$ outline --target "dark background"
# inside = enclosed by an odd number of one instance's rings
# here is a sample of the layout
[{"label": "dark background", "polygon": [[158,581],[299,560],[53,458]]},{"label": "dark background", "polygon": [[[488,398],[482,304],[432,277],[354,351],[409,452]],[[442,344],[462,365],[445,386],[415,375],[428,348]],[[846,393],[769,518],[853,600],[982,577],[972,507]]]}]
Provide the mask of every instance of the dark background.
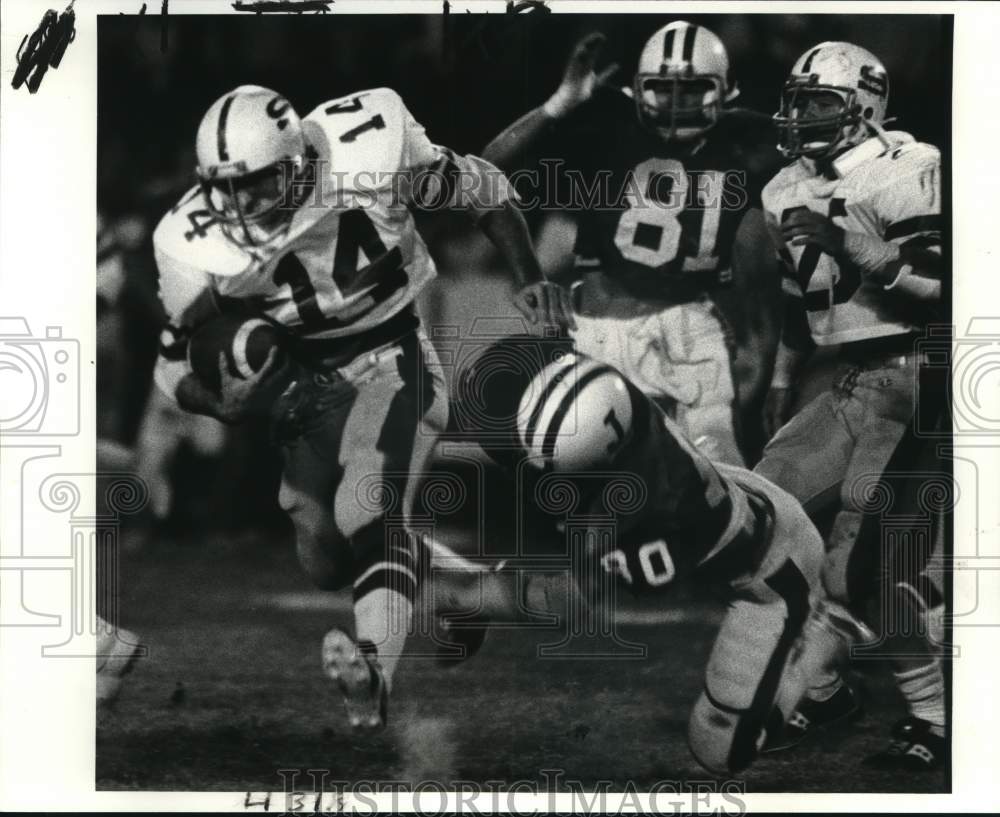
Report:
[{"label": "dark background", "polygon": [[[251,83],[272,87],[286,95],[302,115],[323,101],[365,88],[387,85],[397,90],[433,139],[463,152],[476,152],[508,122],[545,100],[557,84],[569,49],[579,36],[596,29],[608,37],[603,64],[618,63],[620,83],[629,85],[643,44],[656,29],[677,18],[666,15],[564,15],[527,13],[487,15],[168,16],[168,48],[161,53],[161,20],[155,16],[102,18],[100,26],[99,87],[99,202],[110,210],[143,206],[162,177],[176,178],[181,187],[192,175],[194,134],[202,114],[214,100],[236,85]],[[711,28],[726,44],[741,91],[740,104],[769,113],[776,110],[781,86],[796,57],[821,40],[844,39],[867,48],[884,61],[890,76],[890,111],[901,128],[935,145],[947,136],[950,50],[946,37],[950,19],[923,15],[690,15],[684,18]]]},{"label": "dark background", "polygon": [[[658,780],[704,780],[684,746],[686,715],[702,688],[704,666],[722,611],[708,595],[678,586],[665,617],[629,623],[620,634],[649,646],[648,660],[625,668],[616,661],[537,661],[537,645],[558,635],[528,629],[489,638],[478,658],[446,673],[429,661],[413,661],[397,675],[388,731],[368,742],[352,736],[317,659],[318,640],[332,624],[350,628],[350,598],[314,591],[296,563],[291,532],[275,504],[278,467],[263,428],[252,425],[227,430],[221,454],[181,447],[172,457],[173,509],[166,519],[132,518],[119,547],[120,622],[138,633],[151,652],[128,679],[113,718],[97,730],[98,789],[261,791],[282,788],[276,769],[328,769],[339,780],[535,780],[541,769],[560,769],[592,790],[601,780],[643,791]],[[387,85],[397,90],[433,140],[464,152],[478,152],[497,131],[554,91],[574,39],[594,29],[608,35],[605,61],[620,63],[619,82],[629,85],[641,47],[654,30],[676,18],[667,15],[201,16],[167,18],[168,48],[161,53],[161,19],[153,12],[145,17],[102,17],[99,28],[98,199],[98,458],[109,471],[144,470],[134,448],[146,405],[161,410],[149,387],[161,321],[150,237],[158,219],[194,181],[194,137],[199,118],[215,99],[238,84],[259,83],[284,93],[303,114],[319,103],[360,89]],[[801,52],[825,39],[845,39],[867,47],[884,61],[891,77],[890,108],[900,128],[943,148],[947,178],[951,89],[950,18],[922,16],[700,15],[685,18],[714,29],[729,49],[743,105],[773,113],[787,72]],[[866,720],[824,734],[798,751],[760,761],[742,780],[749,791],[947,791],[949,774],[905,775],[867,770],[858,761],[883,747],[903,704],[888,677],[862,665]],[[442,274],[420,301],[428,323],[461,323],[507,297],[502,269],[481,237],[430,226],[425,234]],[[507,552],[513,520],[492,505],[506,493],[494,470],[479,490],[491,500],[482,553]],[[182,413],[161,425],[163,447],[183,424],[197,422]],[[442,534],[458,550],[472,541],[457,521]],[[415,638],[407,649],[411,657],[430,645]]]},{"label": "dark background", "polygon": [[[99,242],[119,253],[125,272],[123,288],[99,304],[98,436],[126,446],[134,445],[150,389],[150,379],[162,317],[156,297],[150,235],[160,217],[194,181],[194,137],[201,115],[216,98],[237,85],[251,83],[272,87],[287,96],[302,116],[323,101],[365,88],[387,85],[398,91],[433,141],[475,154],[508,123],[547,98],[559,82],[567,54],[578,37],[596,29],[608,37],[601,65],[619,64],[615,81],[629,86],[642,45],[656,29],[678,17],[667,15],[561,15],[534,13],[480,15],[320,15],[120,16],[101,17],[99,28],[98,207],[103,226]],[[894,126],[945,149],[946,173],[950,125],[950,17],[918,15],[690,15],[684,18],[711,28],[726,44],[741,93],[738,103],[767,113],[775,112],[783,82],[796,57],[821,40],[845,39],[870,49],[886,64],[890,77],[890,115],[899,117]],[[273,464],[260,428],[230,432],[225,457],[208,470],[200,459],[181,458],[174,476],[180,488],[178,510],[203,504],[196,517],[225,526],[245,523],[247,503],[216,478],[221,473],[260,474],[254,507],[273,512]],[[504,274],[489,249],[476,235],[431,227],[423,231],[442,273],[421,302],[429,323],[469,312],[470,287],[480,286],[480,302],[495,298],[496,288],[484,291],[482,282]]]}]

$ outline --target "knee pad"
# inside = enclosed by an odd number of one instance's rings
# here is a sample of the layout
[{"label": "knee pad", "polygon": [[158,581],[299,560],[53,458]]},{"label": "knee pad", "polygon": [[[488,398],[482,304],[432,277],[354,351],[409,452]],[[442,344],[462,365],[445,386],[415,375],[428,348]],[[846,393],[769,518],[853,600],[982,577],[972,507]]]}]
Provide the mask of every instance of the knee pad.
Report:
[{"label": "knee pad", "polygon": [[827,594],[830,598],[843,604],[850,604],[858,591],[857,584],[858,578],[875,580],[876,576],[860,577],[852,576],[851,564],[863,517],[860,512],[843,510],[837,514],[827,541],[827,551],[822,574],[823,584]]},{"label": "knee pad", "polygon": [[766,715],[761,729],[741,747],[736,746],[735,739],[743,713],[727,708],[712,700],[704,690],[693,708],[688,725],[688,743],[690,752],[697,762],[711,773],[720,776],[735,774],[751,765],[767,738],[768,734],[777,733],[782,725],[782,717],[775,707]]}]

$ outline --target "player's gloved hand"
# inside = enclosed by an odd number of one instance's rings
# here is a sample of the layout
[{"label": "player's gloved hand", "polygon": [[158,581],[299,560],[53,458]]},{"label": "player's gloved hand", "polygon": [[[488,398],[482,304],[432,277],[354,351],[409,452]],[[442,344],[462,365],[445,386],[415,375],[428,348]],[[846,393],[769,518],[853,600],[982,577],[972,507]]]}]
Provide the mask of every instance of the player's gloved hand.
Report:
[{"label": "player's gloved hand", "polygon": [[276,363],[278,348],[274,346],[268,354],[260,370],[253,375],[245,379],[231,374],[228,368],[225,353],[220,351],[219,360],[219,369],[221,386],[219,403],[216,408],[218,418],[227,423],[238,423],[257,413],[261,413],[266,410],[288,384],[291,370],[291,363],[287,355],[281,364]]},{"label": "player's gloved hand", "polygon": [[569,291],[564,287],[552,281],[544,280],[525,285],[517,294],[514,300],[515,305],[532,324],[542,324],[558,326],[561,331],[577,328],[573,313],[571,297]]},{"label": "player's gloved hand", "polygon": [[577,107],[590,99],[596,86],[608,80],[618,69],[618,65],[613,63],[598,73],[594,68],[607,37],[598,32],[592,32],[577,42],[567,63],[561,84],[554,94],[544,105],[544,111],[554,118],[561,118]]},{"label": "player's gloved hand", "polygon": [[792,389],[772,386],[769,389],[765,399],[763,414],[764,429],[768,439],[772,438],[788,419],[792,405],[793,394]]},{"label": "player's gloved hand", "polygon": [[843,229],[834,224],[832,220],[818,213],[802,208],[790,214],[781,224],[781,229],[784,240],[791,246],[814,245],[835,258],[843,258],[845,234]]}]

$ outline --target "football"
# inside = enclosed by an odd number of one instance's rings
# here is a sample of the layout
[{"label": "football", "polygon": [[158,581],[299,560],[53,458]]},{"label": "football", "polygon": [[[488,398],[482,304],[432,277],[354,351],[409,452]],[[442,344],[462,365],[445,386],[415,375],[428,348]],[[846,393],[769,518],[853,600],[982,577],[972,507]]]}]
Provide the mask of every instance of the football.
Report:
[{"label": "football", "polygon": [[272,348],[279,347],[277,365],[281,365],[284,352],[281,332],[263,319],[236,315],[222,315],[211,320],[198,329],[191,338],[188,348],[188,363],[201,381],[216,393],[220,390],[219,356],[221,352],[225,354],[228,370],[233,376],[245,379],[260,371]]}]

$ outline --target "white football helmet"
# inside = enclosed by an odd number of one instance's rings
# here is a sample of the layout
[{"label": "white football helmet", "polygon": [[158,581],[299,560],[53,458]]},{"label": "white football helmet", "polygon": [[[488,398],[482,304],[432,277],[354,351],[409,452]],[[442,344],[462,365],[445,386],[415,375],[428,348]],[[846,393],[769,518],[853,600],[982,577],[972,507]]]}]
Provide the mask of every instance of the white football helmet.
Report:
[{"label": "white football helmet", "polygon": [[219,98],[202,118],[196,137],[197,171],[210,211],[226,226],[229,237],[252,244],[265,243],[287,227],[294,209],[291,192],[304,167],[307,148],[300,119],[290,103],[276,92],[254,85],[243,85]]},{"label": "white football helmet", "polygon": [[640,122],[666,140],[687,141],[699,138],[717,122],[724,104],[736,98],[739,92],[731,80],[728,54],[720,39],[706,28],[678,20],[658,30],[647,42],[640,56],[633,91]]},{"label": "white football helmet", "polygon": [[632,437],[633,415],[632,396],[624,379],[615,369],[578,353],[570,353],[547,365],[533,378],[522,394],[517,413],[517,434],[519,443],[535,465],[559,472],[585,471],[609,466],[620,449]]},{"label": "white football helmet", "polygon": [[[774,117],[780,132],[779,148],[786,156],[818,159],[831,157],[868,139],[873,132],[881,133],[886,114],[889,91],[889,80],[886,70],[878,58],[863,48],[847,42],[823,42],[810,49],[797,60],[783,89],[780,110]],[[815,107],[821,101],[824,109],[816,111]]]}]

